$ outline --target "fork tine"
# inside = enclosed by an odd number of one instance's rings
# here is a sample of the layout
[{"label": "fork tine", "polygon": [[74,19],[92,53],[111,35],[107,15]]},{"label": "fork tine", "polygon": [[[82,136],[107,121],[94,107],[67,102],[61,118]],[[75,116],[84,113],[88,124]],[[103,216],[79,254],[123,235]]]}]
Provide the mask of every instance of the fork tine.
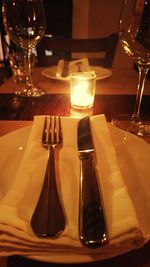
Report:
[{"label": "fork tine", "polygon": [[57,143],[57,118],[58,117],[54,116],[54,143]]},{"label": "fork tine", "polygon": [[55,118],[54,125],[55,135],[54,142],[57,144],[61,144],[62,142],[62,138],[61,123],[60,116],[56,116]]},{"label": "fork tine", "polygon": [[47,117],[45,117],[43,129],[42,138],[42,143],[45,143],[47,132]]},{"label": "fork tine", "polygon": [[59,123],[59,116],[57,116],[56,121],[56,142],[59,143],[59,134],[60,130]]},{"label": "fork tine", "polygon": [[52,134],[53,136],[52,125],[52,117],[50,115],[49,119],[50,117],[50,121],[49,134],[49,142],[51,142],[53,137]]},{"label": "fork tine", "polygon": [[50,140],[49,132],[50,130],[50,120],[49,116],[45,116],[44,127],[43,126],[42,140],[43,145],[44,144],[48,144]]},{"label": "fork tine", "polygon": [[51,116],[51,143],[54,144],[56,143],[56,117],[55,116]]},{"label": "fork tine", "polygon": [[59,123],[59,143],[62,143],[63,140],[62,133],[61,120],[59,115],[58,121]]}]

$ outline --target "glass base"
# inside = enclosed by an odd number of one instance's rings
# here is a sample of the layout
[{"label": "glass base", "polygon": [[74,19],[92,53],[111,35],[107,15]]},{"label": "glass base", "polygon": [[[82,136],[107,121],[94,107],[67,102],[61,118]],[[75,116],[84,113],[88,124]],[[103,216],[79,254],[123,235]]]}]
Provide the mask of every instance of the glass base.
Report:
[{"label": "glass base", "polygon": [[30,89],[23,88],[19,90],[16,90],[15,93],[16,95],[26,97],[39,97],[43,95],[45,95],[45,93],[44,89],[34,87]]},{"label": "glass base", "polygon": [[124,114],[120,115],[119,115],[112,119],[111,124],[119,128],[132,133],[139,136],[150,136],[150,121],[144,121],[138,120],[140,121],[134,121],[129,115]]}]

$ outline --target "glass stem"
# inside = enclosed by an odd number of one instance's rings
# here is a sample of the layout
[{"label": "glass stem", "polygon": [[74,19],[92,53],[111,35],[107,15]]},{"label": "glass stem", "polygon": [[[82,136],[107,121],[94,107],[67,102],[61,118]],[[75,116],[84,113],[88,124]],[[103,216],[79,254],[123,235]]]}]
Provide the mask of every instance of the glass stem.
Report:
[{"label": "glass stem", "polygon": [[27,50],[25,54],[26,59],[25,63],[26,61],[27,75],[27,90],[31,90],[33,87],[33,83],[31,73],[31,51],[29,50]]},{"label": "glass stem", "polygon": [[139,64],[137,65],[138,67],[139,73],[138,86],[137,91],[136,100],[134,108],[134,111],[132,116],[132,120],[138,122],[140,121],[140,110],[141,104],[144,88],[146,76],[149,68],[147,68],[139,65]]}]

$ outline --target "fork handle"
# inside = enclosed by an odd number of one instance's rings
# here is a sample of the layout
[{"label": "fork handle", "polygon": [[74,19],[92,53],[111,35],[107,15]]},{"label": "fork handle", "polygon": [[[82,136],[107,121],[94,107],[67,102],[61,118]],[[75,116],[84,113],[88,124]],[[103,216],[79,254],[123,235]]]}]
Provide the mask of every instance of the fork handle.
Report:
[{"label": "fork handle", "polygon": [[57,188],[56,179],[55,166],[55,162],[54,147],[53,144],[50,148],[47,166],[43,184],[41,192],[36,208],[32,217],[31,224],[32,228],[36,235],[46,237],[44,236],[51,237],[55,237],[57,236],[64,230],[65,226],[65,217],[63,207],[62,207]]},{"label": "fork handle", "polygon": [[49,202],[48,217],[48,235],[53,236],[63,231],[65,227],[65,218],[64,211],[62,206],[57,188],[56,178],[55,165],[55,157],[54,152],[55,152],[53,144],[50,148],[50,163],[48,168],[49,176],[49,199],[48,204]]}]

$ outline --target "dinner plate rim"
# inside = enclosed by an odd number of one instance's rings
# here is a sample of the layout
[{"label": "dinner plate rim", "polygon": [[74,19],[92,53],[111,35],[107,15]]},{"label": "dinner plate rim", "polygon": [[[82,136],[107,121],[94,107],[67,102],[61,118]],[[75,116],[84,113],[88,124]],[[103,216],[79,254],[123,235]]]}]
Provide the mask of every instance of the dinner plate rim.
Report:
[{"label": "dinner plate rim", "polygon": [[[102,67],[103,66],[96,66],[92,65],[91,67],[91,71],[94,70],[96,71],[94,72],[98,71],[97,72],[101,70],[102,71],[106,73],[101,76],[97,76],[96,79],[97,80],[102,80],[107,78],[111,76],[112,75],[112,71],[110,69]],[[41,71],[42,75],[48,78],[61,81],[69,81],[70,79],[71,78],[56,77],[55,75],[51,75],[47,73],[46,72],[57,69],[57,66],[51,66],[49,67],[48,67],[43,70],[42,69],[42,73]]]}]

